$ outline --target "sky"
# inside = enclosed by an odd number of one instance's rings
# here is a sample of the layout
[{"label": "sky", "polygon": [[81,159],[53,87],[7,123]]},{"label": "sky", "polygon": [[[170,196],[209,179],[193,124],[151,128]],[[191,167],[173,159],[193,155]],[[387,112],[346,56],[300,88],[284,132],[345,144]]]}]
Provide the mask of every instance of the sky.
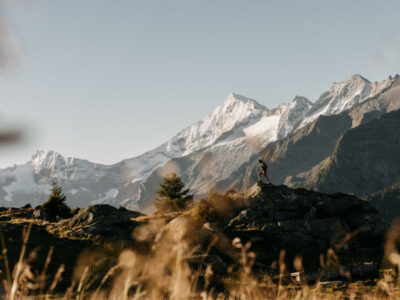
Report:
[{"label": "sky", "polygon": [[64,155],[87,159],[99,163],[110,164],[139,155],[158,146],[189,125],[201,119],[224,101],[230,92],[234,92],[254,99],[269,108],[291,101],[297,94],[314,101],[335,82],[343,81],[357,72],[371,81],[379,81],[400,72],[400,1],[327,1],[242,1],[230,0],[208,1],[63,0],[5,0],[1,20],[7,27],[10,38],[4,43],[10,43],[10,63],[0,71],[0,128],[20,128],[24,133],[22,142],[12,145],[0,145],[0,168],[26,162],[38,150],[54,150]]}]

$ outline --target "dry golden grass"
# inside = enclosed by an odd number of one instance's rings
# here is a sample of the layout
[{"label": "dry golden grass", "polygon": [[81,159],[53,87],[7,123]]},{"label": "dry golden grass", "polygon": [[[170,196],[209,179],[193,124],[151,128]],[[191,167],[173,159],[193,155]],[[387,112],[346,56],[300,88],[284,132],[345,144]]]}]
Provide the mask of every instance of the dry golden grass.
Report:
[{"label": "dry golden grass", "polygon": [[[1,264],[4,276],[2,295],[4,299],[14,300],[19,299],[137,299],[233,299],[237,300],[252,299],[400,299],[400,293],[400,253],[396,250],[400,234],[400,222],[395,222],[389,232],[385,247],[385,256],[392,268],[384,271],[381,278],[371,282],[351,282],[339,286],[334,283],[328,284],[317,282],[312,285],[288,281],[283,251],[278,260],[279,274],[274,277],[267,274],[254,274],[252,268],[255,261],[255,254],[251,252],[249,243],[243,245],[239,239],[234,239],[231,246],[239,252],[239,268],[227,267],[227,275],[220,277],[210,265],[203,267],[201,262],[196,269],[188,263],[188,259],[198,248],[197,224],[193,224],[192,212],[187,212],[168,223],[164,220],[172,216],[140,217],[144,224],[136,229],[133,234],[137,241],[150,244],[146,250],[124,249],[119,253],[117,262],[99,279],[98,275],[104,256],[88,251],[82,255],[75,268],[70,287],[62,294],[55,294],[56,288],[62,278],[65,266],[61,264],[53,278],[45,275],[52,258],[52,250],[50,250],[42,271],[39,275],[31,272],[30,264],[35,256],[26,252],[31,226],[30,224],[24,233],[23,243],[19,259],[12,272],[7,261],[7,251],[2,237],[3,250]],[[293,263],[298,270],[304,269],[300,259]],[[209,253],[210,247],[204,253],[205,258]],[[222,206],[220,213],[226,211]]]}]

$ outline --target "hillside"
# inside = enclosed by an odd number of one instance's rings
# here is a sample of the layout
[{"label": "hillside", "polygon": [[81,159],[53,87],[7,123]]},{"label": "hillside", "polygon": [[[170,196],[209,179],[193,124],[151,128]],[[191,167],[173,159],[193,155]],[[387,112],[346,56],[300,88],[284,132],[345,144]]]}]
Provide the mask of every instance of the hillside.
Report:
[{"label": "hillside", "polygon": [[[167,276],[173,266],[168,261],[174,262],[179,251],[184,251],[183,268],[201,268],[210,265],[215,275],[215,286],[223,284],[221,279],[229,276],[228,267],[238,270],[242,263],[242,245],[255,254],[254,272],[274,276],[280,272],[275,263],[282,250],[286,250],[285,260],[288,266],[288,272],[293,270],[291,265],[295,256],[301,255],[305,268],[309,271],[320,269],[320,254],[330,256],[334,252],[336,263],[326,266],[334,269],[341,265],[350,268],[367,262],[382,263],[384,236],[387,226],[369,203],[353,196],[342,194],[329,195],[301,189],[292,189],[286,186],[270,186],[259,183],[244,193],[231,191],[225,194],[213,194],[197,203],[193,209],[182,213],[159,214],[148,216],[135,212],[106,205],[95,205],[80,210],[71,218],[53,222],[46,221],[38,208],[1,209],[0,225],[5,238],[5,245],[11,270],[17,261],[22,247],[22,232],[30,227],[26,262],[32,274],[40,274],[48,255],[50,259],[46,277],[31,278],[32,283],[45,279],[45,288],[51,284],[44,278],[53,278],[62,264],[63,276],[56,289],[63,292],[74,282],[80,281],[83,276],[87,276],[85,283],[100,284],[100,279],[119,261],[119,269],[134,267],[137,275],[155,268],[158,276]],[[105,282],[107,287],[120,276],[118,272]],[[362,276],[376,276],[374,272]],[[329,276],[323,272],[318,276]],[[358,273],[350,273],[356,278]]]},{"label": "hillside", "polygon": [[[389,186],[398,179],[399,174],[398,163],[398,140],[400,134],[398,120],[400,105],[400,79],[395,77],[392,86],[378,95],[365,101],[349,110],[337,115],[322,116],[285,138],[270,144],[262,151],[258,155],[269,163],[269,173],[274,183],[283,183],[293,186],[303,186],[326,192],[341,192],[354,193],[360,196],[375,192]],[[257,179],[255,170],[257,169],[256,162],[257,156],[255,155],[250,163],[242,165],[232,176],[229,180],[220,183],[227,188],[248,189]]]},{"label": "hillside", "polygon": [[[258,262],[262,265],[269,266],[282,250],[286,250],[288,265],[295,256],[301,255],[304,263],[309,270],[317,269],[320,263],[319,255],[333,248],[344,265],[361,264],[365,261],[377,261],[378,257],[382,258],[382,244],[387,225],[381,218],[375,208],[367,202],[350,195],[339,193],[330,195],[303,189],[293,189],[284,185],[276,186],[259,183],[248,190],[243,194],[233,192],[225,194],[227,200],[234,208],[231,215],[226,213],[227,205],[222,203],[224,198],[209,198],[211,206],[220,217],[216,220],[206,218],[205,220],[214,224],[214,229],[223,232],[230,238],[239,237],[243,243],[250,241],[252,246],[250,249],[256,253]],[[239,201],[244,206],[236,205]]]},{"label": "hillside", "polygon": [[363,197],[367,201],[368,201],[376,207],[385,218],[389,220],[393,220],[397,218],[400,214],[400,179],[394,183],[394,184],[379,191]]},{"label": "hillside", "polygon": [[330,157],[321,163],[320,167],[301,175],[304,178],[305,186],[310,187],[325,192],[331,192],[340,191],[348,193],[352,192],[360,196],[364,196],[378,191],[391,186],[400,179],[400,109],[383,115],[377,119],[365,124],[347,131],[340,139]]},{"label": "hillside", "polygon": [[[270,163],[271,171],[274,175],[275,183],[283,183],[288,176],[309,170],[330,155],[339,138],[345,131],[362,123],[367,122],[386,112],[400,108],[400,102],[397,97],[400,80],[398,76],[378,83],[371,83],[359,75],[355,75],[343,82],[336,83],[306,110],[302,112],[303,117],[297,117],[298,122],[292,126],[291,131],[269,142],[264,141],[263,135],[269,136],[270,132],[264,127],[258,136],[248,137],[244,140],[230,139],[226,142],[212,146],[180,158],[175,158],[153,172],[143,183],[143,188],[146,192],[143,196],[143,203],[150,203],[155,194],[154,185],[161,181],[162,175],[171,170],[179,174],[188,185],[199,195],[206,195],[209,190],[222,191],[231,188],[245,190],[257,181],[256,174],[256,159],[260,156]],[[293,102],[301,100],[297,97]],[[298,110],[293,109],[293,113]]]},{"label": "hillside", "polygon": [[[47,221],[39,209],[34,209],[30,207],[22,208],[0,208],[0,223],[1,233],[4,238],[5,255],[4,259],[9,263],[9,269],[11,273],[24,248],[24,238],[29,231],[25,252],[24,269],[25,275],[35,274],[36,278],[29,278],[33,283],[33,287],[40,288],[47,290],[58,272],[62,271],[62,276],[57,285],[56,291],[65,291],[81,273],[86,266],[93,264],[92,271],[104,276],[104,271],[116,263],[118,255],[122,249],[132,243],[131,237],[132,231],[140,224],[131,219],[142,215],[140,213],[129,211],[123,209],[119,210],[111,206],[105,205],[97,205],[82,209],[73,218],[53,222]],[[6,264],[6,269],[2,269],[1,277],[5,282],[8,270]],[[47,259],[49,259],[47,269],[43,269]]]}]

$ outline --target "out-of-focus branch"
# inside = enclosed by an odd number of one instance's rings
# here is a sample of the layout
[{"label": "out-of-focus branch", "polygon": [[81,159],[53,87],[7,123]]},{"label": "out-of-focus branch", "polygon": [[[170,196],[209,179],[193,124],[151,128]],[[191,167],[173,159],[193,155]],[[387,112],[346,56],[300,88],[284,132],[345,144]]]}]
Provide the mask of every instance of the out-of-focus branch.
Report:
[{"label": "out-of-focus branch", "polygon": [[[0,0],[0,71],[3,71],[7,69],[16,65],[19,57],[21,53],[21,45],[20,40],[18,36],[15,31],[11,28],[7,19],[4,12],[4,8],[7,3],[7,0]],[[0,145],[15,143],[21,140],[22,136],[21,130],[13,128],[5,128],[0,125]]]},{"label": "out-of-focus branch", "polygon": [[16,130],[2,131],[0,129],[0,144],[9,143],[15,143],[19,141],[22,137],[22,133],[21,132]]}]

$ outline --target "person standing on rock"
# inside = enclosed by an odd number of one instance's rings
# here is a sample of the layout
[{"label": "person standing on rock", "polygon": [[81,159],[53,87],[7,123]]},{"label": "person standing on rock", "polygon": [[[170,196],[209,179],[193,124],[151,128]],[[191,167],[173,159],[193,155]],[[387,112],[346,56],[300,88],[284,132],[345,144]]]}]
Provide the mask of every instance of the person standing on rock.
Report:
[{"label": "person standing on rock", "polygon": [[271,185],[271,182],[269,178],[268,179],[267,170],[267,165],[263,160],[259,159],[258,162],[259,166],[261,170],[258,174],[259,183],[260,182],[262,182],[262,180],[260,176],[260,175],[264,175],[264,176],[267,180],[269,185],[270,183]]}]

